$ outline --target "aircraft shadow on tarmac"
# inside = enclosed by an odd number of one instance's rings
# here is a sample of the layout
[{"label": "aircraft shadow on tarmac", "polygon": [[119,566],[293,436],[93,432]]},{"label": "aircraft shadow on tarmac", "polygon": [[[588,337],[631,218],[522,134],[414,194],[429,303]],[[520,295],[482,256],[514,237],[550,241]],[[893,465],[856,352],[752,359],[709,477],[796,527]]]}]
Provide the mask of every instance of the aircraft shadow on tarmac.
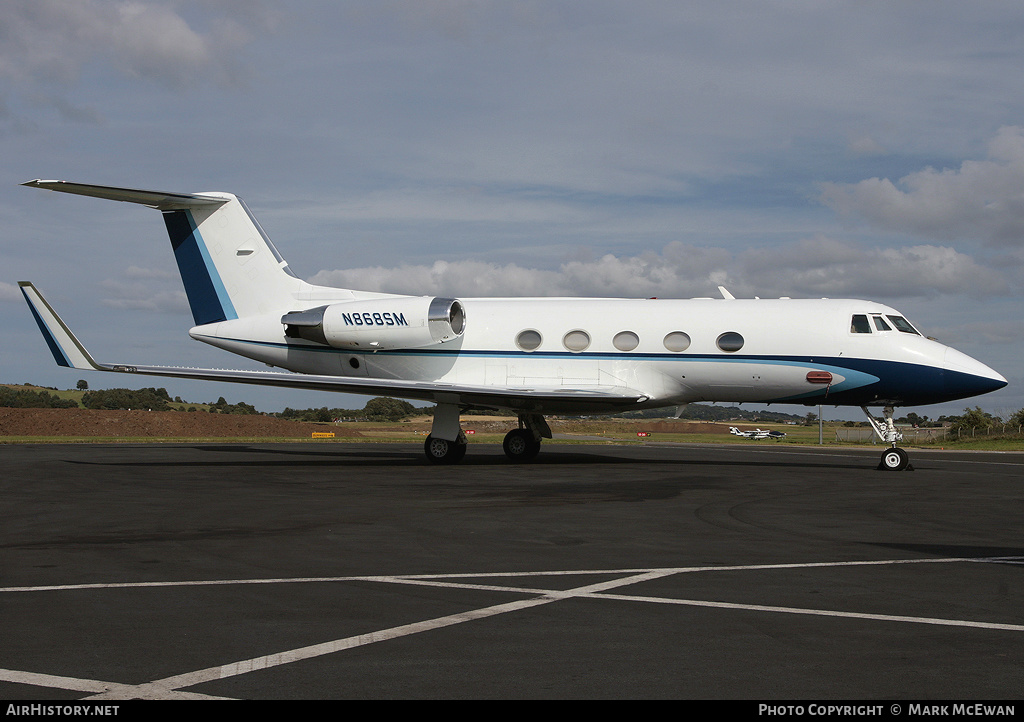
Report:
[{"label": "aircraft shadow on tarmac", "polygon": [[[343,448],[319,446],[314,449],[276,446],[256,446],[249,444],[188,445],[189,449],[206,452],[271,455],[290,457],[282,460],[255,459],[207,461],[186,460],[178,461],[158,460],[92,461],[68,460],[68,463],[105,466],[194,467],[213,466],[238,467],[295,466],[312,467],[345,465],[349,467],[368,466],[413,466],[422,468],[451,469],[456,467],[424,464],[422,451],[416,446],[389,444],[385,446],[369,445],[347,445]],[[530,463],[511,463],[496,445],[496,453],[488,453],[487,445],[481,445],[466,455],[460,466],[514,467],[523,469],[554,466],[619,464],[638,465],[699,466],[758,468],[853,469],[871,470],[875,468],[874,462],[866,457],[863,462],[841,461],[822,454],[814,461],[791,459],[725,459],[708,457],[682,458],[646,457],[641,453],[618,455],[607,449],[592,453],[555,447],[549,448]]]}]

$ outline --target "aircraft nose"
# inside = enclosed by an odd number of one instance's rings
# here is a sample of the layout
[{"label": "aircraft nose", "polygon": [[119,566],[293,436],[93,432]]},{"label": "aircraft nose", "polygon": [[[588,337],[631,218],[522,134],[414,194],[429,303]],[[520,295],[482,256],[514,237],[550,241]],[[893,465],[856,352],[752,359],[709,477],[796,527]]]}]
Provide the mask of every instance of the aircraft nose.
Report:
[{"label": "aircraft nose", "polygon": [[1008,382],[1003,376],[979,361],[952,348],[946,347],[943,364],[946,371],[945,376],[947,391],[962,398],[988,393],[1005,387]]}]

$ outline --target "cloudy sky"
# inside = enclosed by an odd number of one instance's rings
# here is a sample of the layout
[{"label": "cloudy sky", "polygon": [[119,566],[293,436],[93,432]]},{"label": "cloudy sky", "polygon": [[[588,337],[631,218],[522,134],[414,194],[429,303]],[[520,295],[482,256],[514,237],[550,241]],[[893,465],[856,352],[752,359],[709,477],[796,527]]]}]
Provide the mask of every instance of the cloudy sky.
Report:
[{"label": "cloudy sky", "polygon": [[[188,339],[191,320],[159,214],[143,207],[21,188],[24,180],[47,178],[174,191],[230,191],[244,198],[297,274],[315,283],[419,294],[710,297],[721,283],[736,296],[866,297],[895,306],[927,333],[987,363],[1010,379],[1010,387],[969,403],[1004,416],[1024,405],[1024,9],[1019,2],[804,1],[744,2],[399,0],[262,2],[235,0],[0,0],[0,339],[0,381],[71,388],[82,375],[95,388],[132,384],[127,377],[57,369],[31,320],[15,282],[32,279],[98,357],[108,361],[244,368],[246,362]],[[365,399],[183,382],[153,380],[189,400],[250,400],[262,409],[332,405],[361,406]],[[963,411],[963,403],[916,410],[930,416]]]}]

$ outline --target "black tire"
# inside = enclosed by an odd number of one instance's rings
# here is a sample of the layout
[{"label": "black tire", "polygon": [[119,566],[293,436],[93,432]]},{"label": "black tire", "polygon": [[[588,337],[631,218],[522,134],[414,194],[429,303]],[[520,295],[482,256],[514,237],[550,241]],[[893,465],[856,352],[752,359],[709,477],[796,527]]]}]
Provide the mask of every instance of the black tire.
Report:
[{"label": "black tire", "polygon": [[438,464],[455,464],[460,462],[464,458],[467,448],[467,444],[449,441],[428,435],[424,444],[424,450],[426,457],[431,463]]},{"label": "black tire", "polygon": [[882,456],[880,467],[886,470],[899,471],[905,470],[909,464],[909,457],[906,451],[896,446],[885,451]]},{"label": "black tire", "polygon": [[503,443],[503,451],[509,459],[515,462],[527,462],[533,460],[540,451],[541,442],[534,438],[533,433],[526,429],[514,429],[505,436]]}]

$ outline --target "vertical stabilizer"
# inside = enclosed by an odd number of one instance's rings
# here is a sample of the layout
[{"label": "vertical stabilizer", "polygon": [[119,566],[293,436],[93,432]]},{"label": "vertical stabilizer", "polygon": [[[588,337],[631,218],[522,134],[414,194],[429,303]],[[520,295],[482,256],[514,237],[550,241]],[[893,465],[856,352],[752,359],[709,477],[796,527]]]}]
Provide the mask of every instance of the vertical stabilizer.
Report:
[{"label": "vertical stabilizer", "polygon": [[297,278],[241,200],[229,193],[204,193],[184,194],[81,184],[58,181],[34,180],[24,185],[63,192],[140,204],[161,210],[196,326],[260,314],[293,310],[296,297],[304,283]]},{"label": "vertical stabilizer", "polygon": [[163,211],[163,216],[196,325],[200,325],[259,314],[293,310],[295,295],[303,283],[293,275],[286,263],[242,201],[230,194],[217,194],[224,198],[224,204]]}]

